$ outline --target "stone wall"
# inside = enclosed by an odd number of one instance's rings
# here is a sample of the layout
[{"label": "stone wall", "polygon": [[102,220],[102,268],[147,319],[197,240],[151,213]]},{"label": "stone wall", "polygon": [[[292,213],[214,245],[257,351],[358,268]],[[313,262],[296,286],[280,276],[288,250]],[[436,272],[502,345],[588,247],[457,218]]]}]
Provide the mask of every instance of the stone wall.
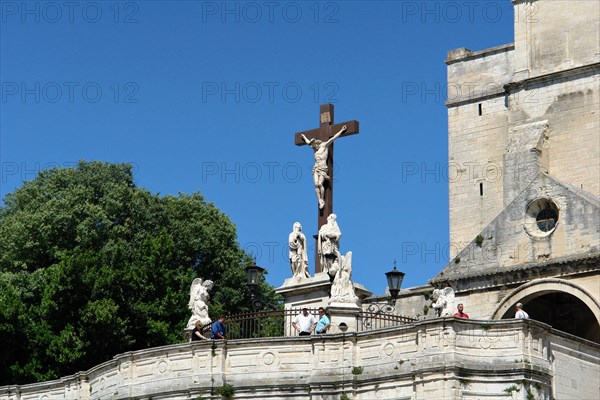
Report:
[{"label": "stone wall", "polygon": [[277,338],[220,342],[209,341],[161,347],[118,355],[112,360],[87,371],[55,381],[29,385],[0,387],[0,400],[75,399],[87,400],[136,398],[143,399],[219,399],[210,391],[226,384],[235,388],[234,399],[286,399],[337,400],[344,392],[352,399],[477,399],[481,398],[508,399],[525,399],[529,391],[538,399],[563,398],[598,398],[598,382],[587,378],[600,375],[600,346],[596,344],[553,330],[547,325],[531,320],[476,321],[447,318],[425,321],[403,327],[356,334],[315,336],[306,338]]},{"label": "stone wall", "polygon": [[[463,48],[451,51],[446,61],[448,68],[449,179],[451,259],[467,245],[534,180],[537,172],[546,173],[562,182],[600,197],[600,144],[597,137],[600,126],[600,39],[600,2],[582,0],[554,1],[532,0],[515,0],[515,42],[511,44],[475,52]],[[536,123],[545,125],[540,146],[520,146],[521,154],[511,154],[511,144],[523,137],[521,133]],[[534,151],[539,159],[532,165],[535,156],[529,152]]]},{"label": "stone wall", "polygon": [[600,11],[600,3],[596,1],[580,0],[553,0],[549,1],[535,0],[513,0],[514,5],[515,57],[515,81],[576,67],[600,61],[600,22],[598,18]]},{"label": "stone wall", "polygon": [[[582,72],[579,76],[556,78],[552,82],[538,83],[514,89],[510,96],[493,98],[449,108],[449,153],[451,257],[455,256],[485,228],[504,208],[508,206],[525,187],[534,180],[538,171],[546,173],[560,181],[596,196],[600,195],[600,146],[597,139],[600,128],[600,116],[597,111],[600,107],[600,67],[593,71]],[[537,122],[547,123],[546,142],[540,153],[540,168],[533,170],[525,158],[517,158],[507,165],[507,152],[509,148],[510,132],[518,132],[522,127]],[[482,104],[482,116],[478,115],[478,104]],[[534,149],[522,148],[525,153]]]}]

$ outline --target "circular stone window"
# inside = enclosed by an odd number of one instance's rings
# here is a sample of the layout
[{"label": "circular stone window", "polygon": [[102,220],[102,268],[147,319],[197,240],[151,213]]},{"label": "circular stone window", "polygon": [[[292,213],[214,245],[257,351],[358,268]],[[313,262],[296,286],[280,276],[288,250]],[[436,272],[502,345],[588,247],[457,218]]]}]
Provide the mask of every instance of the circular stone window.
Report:
[{"label": "circular stone window", "polygon": [[557,211],[552,208],[545,208],[539,212],[536,218],[537,225],[540,230],[544,232],[548,232],[554,228],[556,224],[557,218],[558,220],[558,215]]},{"label": "circular stone window", "polygon": [[533,201],[528,204],[526,212],[526,225],[525,227],[528,233],[535,236],[544,236],[553,232],[557,225],[559,217],[559,209],[555,202],[548,198],[541,198]]}]

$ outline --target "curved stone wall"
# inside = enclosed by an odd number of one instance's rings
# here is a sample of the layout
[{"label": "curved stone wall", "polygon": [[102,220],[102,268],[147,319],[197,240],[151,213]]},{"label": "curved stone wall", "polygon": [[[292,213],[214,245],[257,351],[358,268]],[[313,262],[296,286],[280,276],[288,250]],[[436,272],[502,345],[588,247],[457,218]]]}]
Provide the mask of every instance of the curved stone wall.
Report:
[{"label": "curved stone wall", "polygon": [[374,332],[289,338],[272,338],[218,342],[209,341],[160,347],[117,355],[114,359],[86,371],[54,381],[20,386],[0,387],[0,400],[109,399],[220,399],[215,389],[229,384],[235,390],[234,399],[285,399],[338,400],[343,392],[353,399],[442,399],[511,398],[507,390],[514,386],[523,393],[532,392],[538,399],[561,398],[597,398],[598,386],[585,377],[600,375],[600,346],[551,329],[548,325],[529,320],[480,321],[444,318]]}]

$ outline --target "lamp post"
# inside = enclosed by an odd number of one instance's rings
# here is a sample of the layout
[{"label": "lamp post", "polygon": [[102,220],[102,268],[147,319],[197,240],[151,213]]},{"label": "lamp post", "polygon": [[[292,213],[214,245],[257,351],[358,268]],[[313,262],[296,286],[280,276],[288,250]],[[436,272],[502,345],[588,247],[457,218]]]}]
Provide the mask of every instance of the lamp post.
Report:
[{"label": "lamp post", "polygon": [[389,291],[393,301],[388,300],[386,304],[373,303],[368,306],[366,311],[368,316],[362,320],[363,325],[369,330],[377,321],[381,319],[380,316],[385,314],[390,315],[395,315],[395,302],[398,296],[405,273],[397,270],[396,265],[396,260],[394,260],[394,267],[392,271],[385,273],[387,280]]},{"label": "lamp post", "polygon": [[396,265],[396,260],[394,260],[394,267],[392,271],[386,273],[389,291],[391,296],[394,301],[397,299],[400,289],[405,273],[397,270]]},{"label": "lamp post", "polygon": [[251,296],[252,304],[253,308],[258,309],[256,310],[263,308],[264,304],[261,300],[256,298],[256,288],[257,290],[262,275],[265,269],[260,267],[256,265],[252,265],[247,267],[246,268],[247,285],[251,292]]}]

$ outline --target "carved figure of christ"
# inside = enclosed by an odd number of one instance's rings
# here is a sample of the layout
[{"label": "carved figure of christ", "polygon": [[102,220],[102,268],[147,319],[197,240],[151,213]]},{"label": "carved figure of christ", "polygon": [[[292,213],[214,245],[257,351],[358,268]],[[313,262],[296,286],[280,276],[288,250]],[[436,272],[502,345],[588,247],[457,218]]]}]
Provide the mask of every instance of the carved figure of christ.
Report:
[{"label": "carved figure of christ", "polygon": [[[359,123],[355,120],[348,121],[334,125],[334,106],[331,104],[325,104],[320,106],[320,127],[315,129],[295,133],[295,144],[299,146],[306,145],[310,145],[314,152],[315,164],[313,167],[313,177],[318,203],[318,230],[322,226],[327,223],[327,218],[333,211],[333,175],[334,145],[333,141],[339,138],[359,133]],[[318,257],[315,257],[315,272],[321,272],[322,270]]]}]

